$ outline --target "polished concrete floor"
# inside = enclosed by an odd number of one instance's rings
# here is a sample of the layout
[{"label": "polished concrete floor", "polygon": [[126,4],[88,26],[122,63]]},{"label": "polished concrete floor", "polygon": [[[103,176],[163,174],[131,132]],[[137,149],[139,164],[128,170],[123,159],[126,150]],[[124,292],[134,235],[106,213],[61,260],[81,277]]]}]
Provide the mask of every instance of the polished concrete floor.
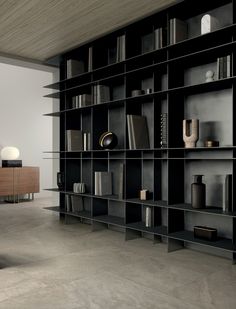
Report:
[{"label": "polished concrete floor", "polygon": [[123,234],[107,230],[92,232],[89,226],[80,224],[64,225],[59,222],[57,214],[42,208],[51,204],[50,200],[42,199],[37,199],[33,202],[17,204],[0,204],[0,309],[72,309],[77,308],[90,309],[137,309],[141,308],[150,309],[167,309],[171,308],[186,309],[195,309],[199,308],[210,309],[236,309],[236,266],[232,266],[229,260],[200,253],[186,249],[167,254],[165,244],[154,244],[146,239],[138,239],[125,242]]}]

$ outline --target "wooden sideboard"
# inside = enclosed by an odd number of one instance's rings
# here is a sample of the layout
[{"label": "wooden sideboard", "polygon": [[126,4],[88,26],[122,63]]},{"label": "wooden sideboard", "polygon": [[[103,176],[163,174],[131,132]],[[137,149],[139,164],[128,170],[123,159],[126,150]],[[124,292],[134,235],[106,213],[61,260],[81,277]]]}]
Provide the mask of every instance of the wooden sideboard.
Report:
[{"label": "wooden sideboard", "polygon": [[19,195],[32,194],[32,198],[34,197],[34,193],[39,193],[39,167],[5,167],[0,169],[0,196],[5,196],[9,197],[9,196],[13,197],[13,201],[19,200]]}]

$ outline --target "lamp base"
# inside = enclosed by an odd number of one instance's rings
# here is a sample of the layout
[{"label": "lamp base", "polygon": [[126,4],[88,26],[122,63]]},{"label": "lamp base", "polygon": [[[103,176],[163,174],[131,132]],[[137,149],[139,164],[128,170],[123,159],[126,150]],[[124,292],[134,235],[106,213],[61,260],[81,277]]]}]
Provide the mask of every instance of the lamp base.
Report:
[{"label": "lamp base", "polygon": [[2,167],[22,167],[22,160],[2,160]]}]

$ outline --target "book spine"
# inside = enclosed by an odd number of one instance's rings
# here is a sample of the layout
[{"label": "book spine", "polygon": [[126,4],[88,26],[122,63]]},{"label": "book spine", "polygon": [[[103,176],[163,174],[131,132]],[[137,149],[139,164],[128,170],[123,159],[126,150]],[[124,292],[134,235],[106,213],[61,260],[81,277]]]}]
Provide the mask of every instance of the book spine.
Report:
[{"label": "book spine", "polygon": [[67,130],[66,133],[66,137],[67,151],[71,151],[72,147],[71,142],[71,130]]},{"label": "book spine", "polygon": [[119,199],[123,199],[124,197],[124,164],[120,164],[119,169],[119,180],[118,195]]},{"label": "book spine", "polygon": [[173,43],[173,19],[170,20],[169,29],[170,30],[169,33],[170,31],[169,36],[169,42],[170,40],[169,44],[172,45]]},{"label": "book spine", "polygon": [[120,60],[120,38],[118,35],[117,39],[116,54],[116,62],[119,62]]},{"label": "book spine", "polygon": [[123,35],[121,37],[121,61],[124,61],[126,58],[126,37],[127,36]]},{"label": "book spine", "polygon": [[223,57],[220,57],[219,62],[219,73],[220,79],[222,79],[224,75],[223,74]]},{"label": "book spine", "polygon": [[130,119],[131,115],[127,115],[127,121],[128,135],[129,145],[129,149],[133,149],[133,145],[131,136],[131,132]]},{"label": "book spine", "polygon": [[223,57],[223,78],[227,78],[227,57]]},{"label": "book spine", "polygon": [[99,195],[98,192],[99,192],[98,188],[99,176],[99,172],[95,172],[95,195]]},{"label": "book spine", "polygon": [[217,58],[217,74],[216,72],[217,76],[218,81],[220,78],[220,58]]},{"label": "book spine", "polygon": [[177,24],[177,20],[175,17],[173,20],[172,30],[173,28],[172,35],[172,40],[173,44],[176,44],[177,40],[176,41],[177,33],[177,29],[176,28]]},{"label": "book spine", "polygon": [[93,69],[93,47],[89,47],[88,54],[88,70],[90,73]]},{"label": "book spine", "polygon": [[133,115],[130,115],[130,123],[131,139],[133,147],[132,149],[137,149],[136,141],[135,136],[134,126],[133,119]]},{"label": "book spine", "polygon": [[228,55],[227,58],[227,77],[226,75],[227,78],[231,77],[231,55]]},{"label": "book spine", "polygon": [[89,133],[87,133],[87,150],[90,151],[91,149],[91,134]]},{"label": "book spine", "polygon": [[83,150],[86,151],[87,151],[87,133],[84,133],[83,136]]}]

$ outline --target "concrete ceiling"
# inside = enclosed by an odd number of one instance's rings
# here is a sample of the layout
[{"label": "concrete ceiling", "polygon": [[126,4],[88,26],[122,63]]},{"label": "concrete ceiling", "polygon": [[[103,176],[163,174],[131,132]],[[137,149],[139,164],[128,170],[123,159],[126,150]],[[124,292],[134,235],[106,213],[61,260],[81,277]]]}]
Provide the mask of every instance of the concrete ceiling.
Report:
[{"label": "concrete ceiling", "polygon": [[0,0],[0,55],[9,55],[15,57],[20,57],[37,61],[43,61],[78,45],[122,26],[141,17],[145,16],[166,6],[180,1],[178,0]]}]

